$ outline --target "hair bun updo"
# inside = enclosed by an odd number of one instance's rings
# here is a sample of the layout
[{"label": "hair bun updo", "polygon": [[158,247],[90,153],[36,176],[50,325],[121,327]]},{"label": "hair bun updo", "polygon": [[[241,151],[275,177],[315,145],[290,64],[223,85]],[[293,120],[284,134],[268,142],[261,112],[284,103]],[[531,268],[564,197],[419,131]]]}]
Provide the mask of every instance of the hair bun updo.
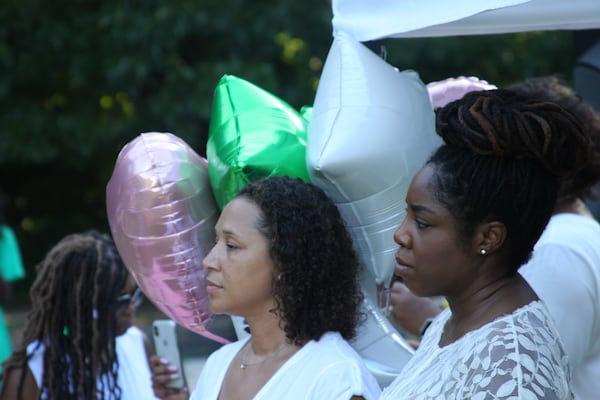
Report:
[{"label": "hair bun updo", "polygon": [[477,155],[496,157],[510,157],[520,159],[530,159],[538,162],[554,174],[563,176],[572,174],[588,163],[591,156],[591,141],[581,124],[573,115],[555,103],[537,100],[532,97],[527,97],[506,89],[469,92],[461,99],[451,102],[436,112],[436,130],[447,145],[465,148]]}]

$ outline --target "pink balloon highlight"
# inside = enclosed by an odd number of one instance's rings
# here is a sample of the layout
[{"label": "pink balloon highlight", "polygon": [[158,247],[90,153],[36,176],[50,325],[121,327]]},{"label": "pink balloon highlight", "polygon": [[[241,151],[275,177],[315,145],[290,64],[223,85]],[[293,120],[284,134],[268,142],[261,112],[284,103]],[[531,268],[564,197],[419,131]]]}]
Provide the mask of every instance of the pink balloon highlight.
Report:
[{"label": "pink balloon highlight", "polygon": [[453,101],[461,98],[467,93],[472,91],[489,90],[498,89],[495,85],[489,83],[476,77],[467,77],[462,76],[455,78],[450,78],[440,81],[432,82],[426,85],[428,91],[433,105],[434,109],[445,106],[447,104]]}]

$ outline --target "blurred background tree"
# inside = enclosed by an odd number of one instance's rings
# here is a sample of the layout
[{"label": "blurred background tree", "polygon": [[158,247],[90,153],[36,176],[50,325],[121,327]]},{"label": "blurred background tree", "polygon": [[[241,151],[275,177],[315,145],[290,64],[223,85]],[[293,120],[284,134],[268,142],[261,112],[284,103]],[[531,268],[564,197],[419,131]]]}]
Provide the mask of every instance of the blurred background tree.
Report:
[{"label": "blurred background tree", "polygon": [[[7,196],[7,221],[13,227],[21,245],[28,278],[20,283],[22,298],[26,300],[35,265],[51,246],[65,234],[94,227],[108,231],[105,207],[105,189],[119,151],[124,145],[142,132],[159,131],[171,132],[186,140],[199,154],[204,155],[214,88],[222,75],[231,74],[245,79],[280,97],[295,107],[312,104],[323,64],[331,43],[331,6],[328,0],[291,1],[191,0],[158,1],[114,0],[94,1],[72,0],[5,0],[0,3],[0,188]],[[426,82],[462,75],[475,75],[500,86],[533,76],[558,74],[569,81],[576,56],[572,31],[466,37],[386,40],[387,61],[401,69],[415,69]]]}]

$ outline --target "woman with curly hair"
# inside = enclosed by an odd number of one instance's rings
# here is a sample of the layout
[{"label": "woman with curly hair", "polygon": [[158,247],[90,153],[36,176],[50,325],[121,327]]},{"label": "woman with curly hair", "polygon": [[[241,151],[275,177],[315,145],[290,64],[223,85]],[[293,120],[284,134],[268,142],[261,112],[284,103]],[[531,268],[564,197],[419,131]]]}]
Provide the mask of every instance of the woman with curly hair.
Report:
[{"label": "woman with curly hair", "polygon": [[434,318],[424,335],[415,354],[391,385],[383,391],[381,399],[571,399],[570,366],[558,331],[546,306],[517,270],[528,260],[555,207],[561,184],[589,162],[591,138],[576,118],[557,104],[520,95],[513,91],[503,89],[469,93],[437,111],[437,132],[445,141],[412,180],[406,197],[407,215],[393,236],[397,244],[395,273],[414,294],[421,296],[444,296],[450,306]]},{"label": "woman with curly hair", "polygon": [[[360,357],[347,342],[355,336],[361,317],[359,309],[362,299],[358,278],[359,265],[343,220],[337,208],[321,189],[296,179],[285,177],[273,177],[250,183],[225,207],[216,225],[216,244],[202,263],[207,271],[207,286],[212,311],[245,317],[250,329],[250,337],[221,347],[208,358],[191,396],[193,400],[237,399],[307,399],[324,400],[377,399],[380,392],[379,386]],[[184,399],[187,395],[179,391],[166,390],[163,386],[173,371],[154,357],[152,370],[156,394],[163,399]]]},{"label": "woman with curly hair", "polygon": [[1,400],[61,399],[114,400],[153,399],[150,370],[148,360],[152,350],[143,332],[133,325],[135,307],[141,298],[135,282],[125,267],[113,241],[109,236],[95,231],[68,235],[55,245],[37,267],[37,276],[31,288],[32,309],[28,314],[21,345],[4,364],[3,386],[0,395]]}]

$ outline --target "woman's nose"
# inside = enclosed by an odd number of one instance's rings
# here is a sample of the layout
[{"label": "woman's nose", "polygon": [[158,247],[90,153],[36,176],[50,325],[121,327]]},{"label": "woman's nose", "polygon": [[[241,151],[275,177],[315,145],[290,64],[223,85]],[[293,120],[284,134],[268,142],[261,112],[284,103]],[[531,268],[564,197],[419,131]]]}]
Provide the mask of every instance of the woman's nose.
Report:
[{"label": "woman's nose", "polygon": [[217,245],[215,244],[211,249],[202,262],[202,267],[207,270],[209,269],[213,269],[213,270],[218,268],[216,253],[215,249],[216,249]]},{"label": "woman's nose", "polygon": [[404,219],[400,225],[396,230],[393,237],[396,244],[397,243],[399,246],[404,247],[408,247],[409,243],[409,238],[405,229],[405,225],[406,219]]}]

